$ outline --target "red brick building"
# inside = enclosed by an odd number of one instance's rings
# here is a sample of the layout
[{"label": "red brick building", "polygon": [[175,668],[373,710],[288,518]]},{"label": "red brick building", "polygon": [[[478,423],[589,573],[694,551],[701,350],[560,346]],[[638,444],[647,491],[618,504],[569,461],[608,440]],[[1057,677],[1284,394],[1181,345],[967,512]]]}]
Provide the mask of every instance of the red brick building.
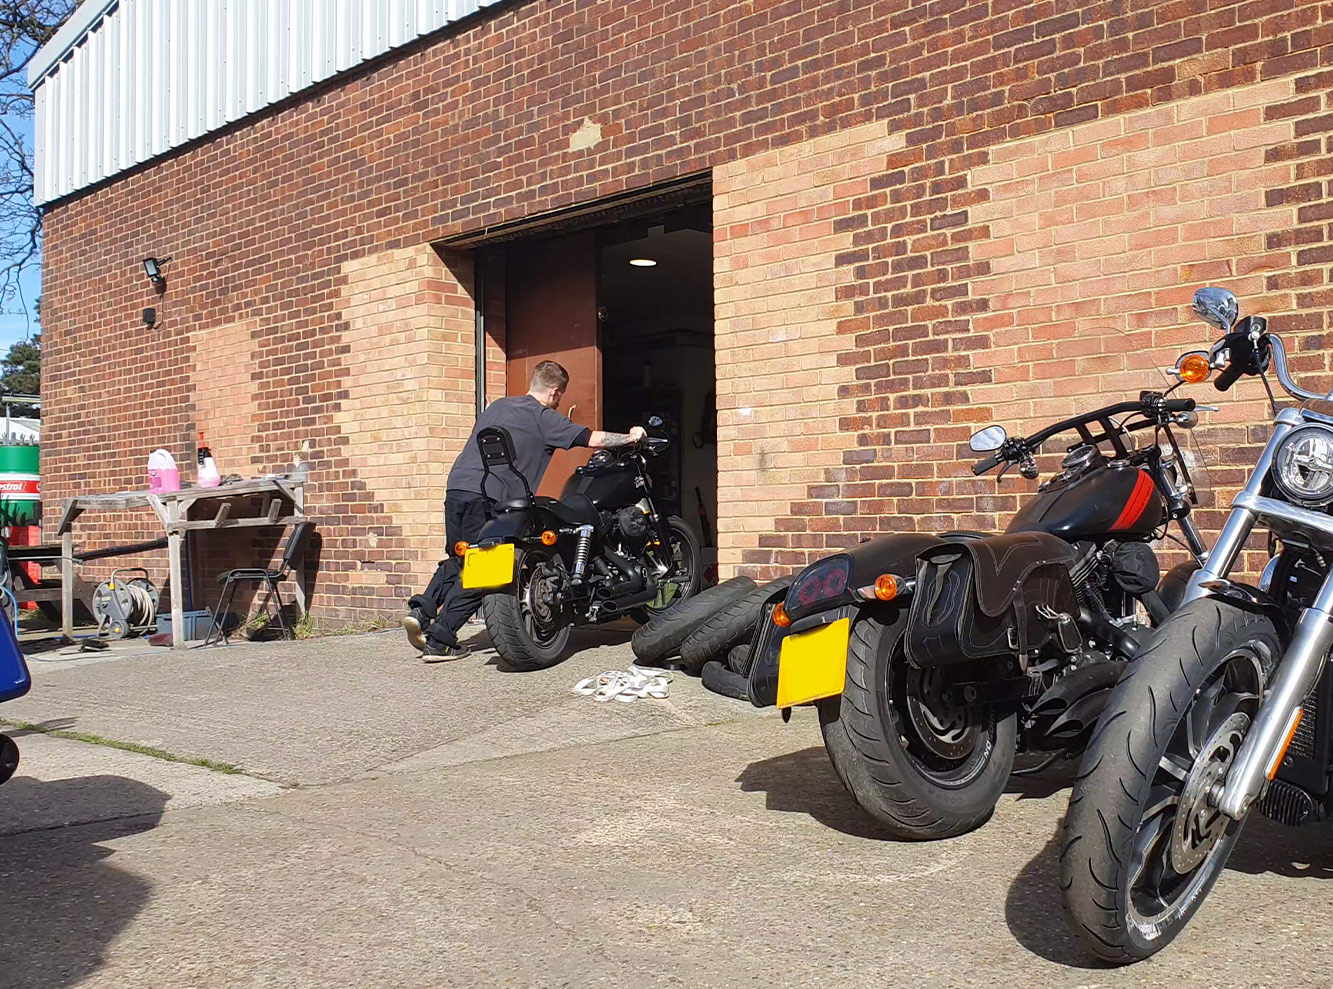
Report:
[{"label": "red brick building", "polygon": [[[1223,284],[1295,342],[1295,370],[1328,386],[1333,243],[1333,4],[1311,0],[1106,0],[1076,7],[1023,0],[840,2],[516,0],[483,8],[193,136],[181,125],[138,163],[106,155],[45,195],[43,483],[48,516],[66,493],[141,485],[148,451],[165,444],[187,459],[203,429],[225,473],[259,474],[305,458],[314,468],[309,502],[322,530],[315,614],[343,620],[395,611],[441,556],[444,477],[479,403],[521,386],[531,361],[557,354],[575,371],[572,418],[590,425],[622,426],[658,399],[673,406],[683,460],[672,468],[682,514],[714,524],[721,571],[773,575],[877,531],[1001,525],[1028,482],[970,476],[964,442],[976,425],[997,420],[1016,430],[1097,400],[1161,384],[1159,367],[1210,338],[1186,307],[1197,286]],[[1198,433],[1219,493],[1238,486],[1267,421],[1258,384],[1232,391]],[[129,0],[66,32],[34,77],[39,93]],[[165,295],[154,294],[139,259],[170,256]],[[45,154],[63,120],[48,106],[39,137]],[[226,51],[241,58],[260,34],[241,32]],[[114,130],[107,122],[88,132],[93,156]],[[101,105],[94,94],[78,127],[92,127]],[[707,417],[707,392],[716,394],[715,446]]]}]

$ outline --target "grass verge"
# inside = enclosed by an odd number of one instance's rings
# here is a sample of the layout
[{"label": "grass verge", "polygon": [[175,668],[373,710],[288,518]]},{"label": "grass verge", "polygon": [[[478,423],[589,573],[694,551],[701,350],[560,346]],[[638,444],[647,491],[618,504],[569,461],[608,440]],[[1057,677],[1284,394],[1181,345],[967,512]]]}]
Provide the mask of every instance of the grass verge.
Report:
[{"label": "grass verge", "polygon": [[170,762],[197,766],[221,773],[257,777],[238,766],[205,758],[182,756],[149,746],[111,739],[89,733],[50,728],[30,722],[0,718],[0,726],[20,731],[46,735],[57,738],[77,741],[135,753]]}]

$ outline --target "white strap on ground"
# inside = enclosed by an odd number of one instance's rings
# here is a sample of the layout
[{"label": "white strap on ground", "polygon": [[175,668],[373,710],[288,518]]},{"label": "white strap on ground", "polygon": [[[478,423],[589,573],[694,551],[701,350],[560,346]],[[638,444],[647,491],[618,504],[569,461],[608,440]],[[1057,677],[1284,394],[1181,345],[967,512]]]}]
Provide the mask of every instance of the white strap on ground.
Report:
[{"label": "white strap on ground", "polygon": [[613,669],[579,681],[571,691],[576,694],[590,696],[599,702],[614,700],[627,703],[643,698],[664,699],[668,696],[671,677],[666,671],[652,668],[643,668],[627,671]]}]

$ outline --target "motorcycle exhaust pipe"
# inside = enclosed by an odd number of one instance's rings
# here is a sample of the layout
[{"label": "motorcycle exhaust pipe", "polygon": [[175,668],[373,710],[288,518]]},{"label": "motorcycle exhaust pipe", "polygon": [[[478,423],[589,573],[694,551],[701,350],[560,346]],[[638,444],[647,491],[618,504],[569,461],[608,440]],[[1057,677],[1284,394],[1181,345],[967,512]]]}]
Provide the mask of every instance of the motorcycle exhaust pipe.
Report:
[{"label": "motorcycle exhaust pipe", "polygon": [[629,596],[606,600],[602,605],[602,613],[607,614],[620,614],[640,605],[653,600],[658,595],[658,588],[655,583],[644,590]]},{"label": "motorcycle exhaust pipe", "polygon": [[642,567],[634,561],[607,547],[603,547],[603,555],[624,572],[629,574],[629,579],[625,581],[623,591],[619,587],[613,592],[618,594],[624,591],[639,591],[645,586],[645,580]]},{"label": "motorcycle exhaust pipe", "polygon": [[1086,608],[1080,608],[1079,624],[1090,632],[1095,637],[1113,646],[1120,653],[1131,660],[1137,657],[1142,647],[1140,641],[1128,629],[1118,626],[1101,616],[1093,613]]}]

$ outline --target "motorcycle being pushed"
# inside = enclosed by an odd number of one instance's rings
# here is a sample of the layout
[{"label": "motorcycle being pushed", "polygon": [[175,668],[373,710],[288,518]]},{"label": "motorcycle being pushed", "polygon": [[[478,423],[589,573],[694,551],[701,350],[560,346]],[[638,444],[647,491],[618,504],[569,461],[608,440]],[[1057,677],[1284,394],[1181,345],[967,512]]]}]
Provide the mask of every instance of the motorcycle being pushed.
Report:
[{"label": "motorcycle being pushed", "polygon": [[[751,648],[750,699],[756,706],[816,704],[827,752],[843,783],[859,804],[897,837],[916,840],[954,837],[987,821],[1011,774],[1018,750],[1043,756],[1032,772],[1082,750],[1111,688],[1140,650],[1149,622],[1160,623],[1179,600],[1196,562],[1182,563],[1163,577],[1151,545],[1175,520],[1196,559],[1203,547],[1189,516],[1196,496],[1172,427],[1193,428],[1195,402],[1146,391],[1138,397],[1057,422],[1025,439],[992,425],[972,436],[972,449],[996,451],[972,467],[975,474],[1017,466],[1029,480],[1039,476],[1035,453],[1060,434],[1073,434],[1060,473],[1041,486],[1003,533],[902,533],[880,537],[814,563],[798,575],[782,599],[770,599]],[[1139,432],[1149,434],[1149,443],[1134,445]]]},{"label": "motorcycle being pushed", "polygon": [[[462,580],[464,588],[486,592],[482,613],[495,650],[510,668],[527,671],[550,667],[566,657],[572,626],[598,624],[628,615],[643,624],[699,590],[702,570],[699,544],[691,529],[679,518],[662,516],[653,501],[649,458],[662,454],[670,442],[666,436],[650,435],[641,443],[614,451],[600,450],[567,481],[559,500],[535,495],[514,465],[514,449],[507,431],[492,426],[477,434],[485,475],[506,469],[521,480],[525,496],[496,504],[475,545],[460,543],[452,549],[463,559]],[[649,418],[649,430],[661,431],[663,419]]]},{"label": "motorcycle being pushed", "polygon": [[[1333,680],[1328,667],[1333,631],[1333,397],[1299,388],[1291,379],[1282,342],[1257,315],[1240,319],[1233,294],[1209,287],[1196,292],[1193,311],[1224,334],[1209,351],[1186,355],[1201,379],[1220,369],[1216,387],[1225,391],[1243,374],[1262,377],[1276,418],[1272,433],[1203,567],[1191,581],[1184,605],[1154,633],[1131,673],[1112,692],[1071,796],[1061,847],[1060,877],[1066,914],[1089,949],[1106,962],[1125,963],[1149,957],[1172,941],[1192,918],[1217,880],[1251,810],[1291,827],[1324,820],[1333,812]],[[1270,560],[1254,587],[1232,575],[1254,528],[1268,528]],[[1269,369],[1300,406],[1279,409],[1266,375]]]}]

